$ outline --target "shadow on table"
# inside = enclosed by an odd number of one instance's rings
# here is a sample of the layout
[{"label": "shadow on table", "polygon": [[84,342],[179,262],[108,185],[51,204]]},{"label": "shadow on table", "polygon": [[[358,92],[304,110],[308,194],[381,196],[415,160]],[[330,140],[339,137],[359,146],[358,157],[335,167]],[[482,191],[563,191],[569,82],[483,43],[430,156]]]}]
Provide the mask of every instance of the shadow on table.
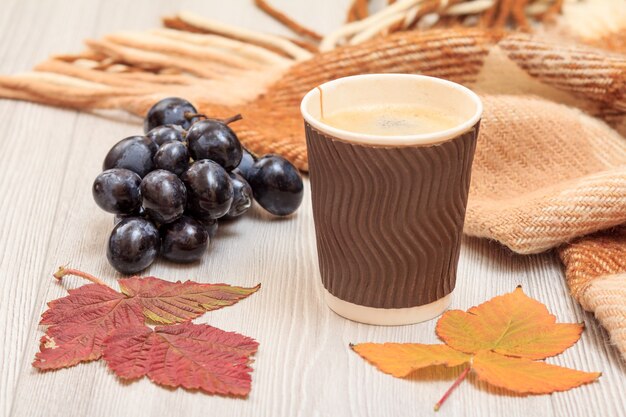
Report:
[{"label": "shadow on table", "polygon": [[462,255],[471,259],[480,259],[487,262],[491,268],[492,266],[500,270],[511,272],[524,272],[531,268],[535,268],[539,265],[552,265],[556,262],[561,263],[554,251],[549,251],[537,254],[528,255],[524,255],[516,253],[496,241],[483,238],[464,236],[462,241],[463,245],[462,251]]},{"label": "shadow on table", "polygon": [[[412,373],[405,379],[410,381],[421,382],[450,381],[450,385],[452,385],[453,381],[461,374],[466,365],[463,365],[451,368],[443,366],[431,366]],[[520,394],[501,388],[496,387],[479,380],[473,372],[470,373],[462,384],[470,384],[481,391],[484,391],[492,394],[509,397],[525,397],[526,395]]]},{"label": "shadow on table", "polygon": [[427,367],[414,372],[404,379],[412,381],[421,382],[446,381],[448,380],[452,383],[459,375],[465,367],[465,365],[449,368],[441,365]]},{"label": "shadow on table", "polygon": [[[610,340],[610,336],[606,329],[597,322],[593,313],[581,310],[581,314],[583,315],[585,324],[585,330],[583,333],[583,337],[585,332],[593,332],[594,334],[585,338],[585,344],[593,344],[596,352],[601,352],[605,355],[608,362],[612,365],[613,369],[617,370],[622,376],[626,376],[626,364],[624,359],[622,359],[621,354],[618,349]],[[587,323],[593,323],[594,321],[597,325],[591,326]],[[596,371],[593,368],[586,371]]]}]

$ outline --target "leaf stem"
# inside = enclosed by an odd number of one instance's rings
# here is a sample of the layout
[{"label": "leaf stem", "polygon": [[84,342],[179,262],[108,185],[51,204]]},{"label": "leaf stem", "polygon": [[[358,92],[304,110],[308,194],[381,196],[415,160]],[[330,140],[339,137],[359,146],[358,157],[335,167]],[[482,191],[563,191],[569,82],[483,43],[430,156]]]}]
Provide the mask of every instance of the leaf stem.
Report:
[{"label": "leaf stem", "polygon": [[56,273],[52,274],[57,280],[61,280],[64,276],[68,275],[72,275],[84,278],[85,279],[96,284],[107,286],[107,284],[98,278],[90,274],[76,269],[68,268],[64,266],[60,266]]},{"label": "leaf stem", "polygon": [[453,390],[464,380],[469,373],[471,369],[471,365],[468,365],[466,369],[465,369],[448,389],[441,398],[435,405],[434,407],[434,411],[438,411],[442,405],[450,395]]}]

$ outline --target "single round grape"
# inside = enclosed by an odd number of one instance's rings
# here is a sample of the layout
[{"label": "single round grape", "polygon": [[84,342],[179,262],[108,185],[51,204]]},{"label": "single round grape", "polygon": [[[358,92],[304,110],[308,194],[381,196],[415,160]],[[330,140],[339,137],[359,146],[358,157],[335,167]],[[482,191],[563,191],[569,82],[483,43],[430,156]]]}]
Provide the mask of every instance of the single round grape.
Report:
[{"label": "single round grape", "polygon": [[174,262],[184,263],[193,262],[199,260],[205,252],[209,244],[209,233],[201,223],[190,217],[184,216],[174,222],[163,226],[161,230],[162,243],[161,254],[164,258]]},{"label": "single round grape", "polygon": [[116,168],[107,170],[99,174],[96,178],[93,184],[92,189],[93,198],[100,208],[108,212],[116,214],[130,214],[138,210],[142,203],[142,198],[140,189],[141,177],[132,171],[125,169]]},{"label": "single round grape", "polygon": [[190,155],[194,160],[208,159],[212,160],[224,167],[227,171],[231,171],[239,165],[242,157],[242,147],[236,135],[226,124],[216,120],[208,119],[196,123],[189,129],[187,137]]},{"label": "single round grape", "polygon": [[143,206],[147,215],[153,220],[160,224],[173,222],[183,215],[186,203],[186,189],[183,183],[174,173],[164,170],[156,170],[149,173],[142,181],[141,186],[141,190],[143,198]]},{"label": "single round grape", "polygon": [[184,142],[186,133],[182,127],[178,125],[168,124],[169,125],[158,126],[148,132],[146,136],[155,142],[159,146],[160,146],[168,142]]},{"label": "single round grape", "polygon": [[177,175],[181,175],[189,168],[189,156],[187,148],[182,142],[175,141],[173,142],[166,143],[160,146],[155,155],[153,161],[156,169],[163,169],[172,172]]},{"label": "single round grape", "polygon": [[302,178],[298,170],[287,160],[277,155],[270,154],[259,159],[252,167],[250,171],[248,180],[253,192],[255,200],[266,210],[274,215],[283,216],[291,214],[297,210],[301,203],[303,198],[303,183]]},{"label": "single round grape", "polygon": [[195,217],[195,219],[203,225],[207,231],[211,240],[216,236],[218,229],[218,221],[217,219],[213,219],[208,217],[202,218]]},{"label": "single round grape", "polygon": [[115,168],[122,168],[130,170],[143,177],[149,172],[153,170],[153,158],[157,150],[157,145],[150,139],[144,136],[131,136],[120,141],[110,149],[104,160],[103,166],[103,170]]},{"label": "single round grape", "polygon": [[248,211],[252,205],[253,193],[251,188],[247,181],[239,174],[233,172],[229,174],[233,187],[234,194],[233,201],[230,209],[224,218],[229,219],[233,219],[242,215]]},{"label": "single round grape", "polygon": [[238,166],[234,171],[240,174],[243,178],[247,180],[251,169],[253,165],[257,160],[257,158],[245,148],[243,148],[242,158]]},{"label": "single round grape", "polygon": [[153,263],[157,256],[160,248],[160,238],[159,233],[155,225],[151,222],[145,219],[137,217],[129,217],[119,222],[114,228],[110,235],[107,250],[107,257],[111,265],[118,271],[124,274],[134,274],[146,268]]},{"label": "single round grape", "polygon": [[146,133],[159,126],[172,124],[181,126],[185,131],[194,123],[201,118],[190,116],[197,114],[197,110],[191,103],[184,99],[176,97],[170,97],[161,100],[152,106],[146,116],[144,123],[144,132]]},{"label": "single round grape", "polygon": [[188,207],[195,216],[209,217],[214,219],[224,216],[229,210],[233,200],[233,187],[227,172],[218,164],[210,160],[198,160],[181,176],[187,188],[188,196]]},{"label": "single round grape", "polygon": [[121,221],[127,218],[132,217],[138,217],[145,218],[147,217],[145,211],[144,207],[139,207],[139,209],[129,214],[116,214],[114,217],[113,224],[116,225]]}]

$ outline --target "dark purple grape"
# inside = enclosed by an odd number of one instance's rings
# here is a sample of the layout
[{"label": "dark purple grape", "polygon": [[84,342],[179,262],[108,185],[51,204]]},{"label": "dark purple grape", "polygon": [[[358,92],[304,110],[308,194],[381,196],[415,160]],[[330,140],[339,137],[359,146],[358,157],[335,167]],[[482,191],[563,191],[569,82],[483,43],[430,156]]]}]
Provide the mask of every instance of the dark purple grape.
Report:
[{"label": "dark purple grape", "polygon": [[248,149],[243,148],[242,158],[238,166],[234,171],[240,174],[246,181],[249,174],[250,170],[257,159],[254,155],[247,150]]},{"label": "dark purple grape", "polygon": [[134,212],[130,214],[116,214],[114,217],[113,224],[116,225],[121,221],[127,218],[132,217],[138,217],[145,218],[147,217],[145,211],[146,210],[142,207],[138,207],[140,208]]},{"label": "dark purple grape", "polygon": [[191,103],[184,99],[176,97],[170,97],[161,100],[152,106],[146,116],[144,123],[144,132],[146,133],[159,126],[172,124],[181,126],[185,131],[194,123],[201,118],[190,116],[197,114],[197,110]]},{"label": "dark purple grape", "polygon": [[181,175],[189,168],[189,156],[187,148],[182,142],[179,141],[162,144],[156,153],[153,160],[155,168],[170,171],[177,175]]},{"label": "dark purple grape", "polygon": [[239,174],[234,172],[229,174],[233,187],[234,196],[233,198],[233,202],[230,209],[224,218],[229,219],[237,218],[247,212],[252,205],[253,193],[251,188],[247,181]]},{"label": "dark purple grape", "polygon": [[157,145],[151,140],[144,136],[131,136],[120,141],[111,148],[105,158],[103,165],[103,170],[115,168],[122,168],[130,170],[143,177],[149,172],[153,170],[153,158],[157,150]]},{"label": "dark purple grape", "polygon": [[301,203],[303,198],[303,183],[302,178],[298,170],[287,160],[277,155],[270,154],[259,159],[253,166],[250,171],[248,181],[253,191],[255,200],[265,209],[274,215],[283,216],[291,214],[297,210]]},{"label": "dark purple grape", "polygon": [[141,190],[143,198],[143,206],[147,215],[153,220],[160,224],[173,222],[183,215],[186,203],[186,189],[184,184],[174,173],[164,170],[155,170],[146,175],[141,184]]},{"label": "dark purple grape", "polygon": [[226,124],[216,120],[208,119],[196,123],[189,129],[187,137],[188,144],[191,157],[196,160],[209,159],[219,164],[228,171],[230,171],[238,166],[242,157],[242,147],[236,135]]},{"label": "dark purple grape", "polygon": [[98,175],[93,183],[92,190],[93,198],[100,208],[108,212],[116,214],[130,214],[136,211],[140,208],[142,201],[141,190],[140,192],[141,177],[130,170],[117,168],[107,170]]},{"label": "dark purple grape", "polygon": [[145,219],[137,217],[130,217],[123,220],[116,225],[110,235],[107,250],[107,257],[111,265],[118,271],[124,274],[134,274],[148,267],[157,257],[160,247],[160,238],[159,233],[155,225],[151,222]]},{"label": "dark purple grape", "polygon": [[209,160],[198,160],[181,176],[187,188],[188,196],[188,206],[191,212],[196,216],[208,217],[216,219],[226,214],[230,209],[233,199],[233,187],[227,172],[221,166],[214,162]]},{"label": "dark purple grape", "polygon": [[209,242],[209,236],[208,232],[202,224],[189,216],[184,216],[174,222],[163,226],[161,230],[162,243],[161,254],[164,258],[174,262],[184,263],[193,262],[199,260],[207,249]]},{"label": "dark purple grape", "polygon": [[218,228],[218,221],[219,220],[208,217],[193,217],[204,226],[208,233],[211,240],[216,236]]},{"label": "dark purple grape", "polygon": [[156,127],[148,132],[146,136],[155,142],[159,146],[169,142],[184,142],[186,133],[182,126],[170,124]]}]

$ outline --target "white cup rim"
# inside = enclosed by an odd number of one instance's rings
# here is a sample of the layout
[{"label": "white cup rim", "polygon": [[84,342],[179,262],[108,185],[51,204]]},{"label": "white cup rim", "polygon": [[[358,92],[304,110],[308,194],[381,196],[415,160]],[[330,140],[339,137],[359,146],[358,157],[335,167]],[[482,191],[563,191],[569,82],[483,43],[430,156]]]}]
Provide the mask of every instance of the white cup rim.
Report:
[{"label": "white cup rim", "polygon": [[[422,145],[430,145],[440,143],[456,137],[472,129],[482,116],[483,106],[478,95],[466,87],[455,82],[435,77],[413,74],[386,73],[388,74],[363,74],[339,78],[325,83],[309,91],[302,99],[300,109],[304,120],[315,129],[330,136],[350,142],[382,146],[386,145],[397,146]],[[308,105],[312,98],[318,94],[318,88],[332,87],[337,84],[358,79],[373,81],[382,78],[411,79],[430,82],[459,91],[469,97],[474,104],[476,109],[472,116],[452,128],[431,133],[410,135],[403,135],[385,136],[383,141],[380,136],[353,132],[340,129],[327,125],[311,115],[308,110]]]}]

